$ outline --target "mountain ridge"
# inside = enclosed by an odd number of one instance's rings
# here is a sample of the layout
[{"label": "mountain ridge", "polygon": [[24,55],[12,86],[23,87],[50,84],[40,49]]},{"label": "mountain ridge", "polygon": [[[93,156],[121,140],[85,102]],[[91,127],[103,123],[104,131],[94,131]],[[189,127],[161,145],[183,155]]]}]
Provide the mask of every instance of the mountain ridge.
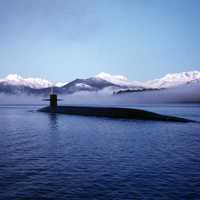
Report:
[{"label": "mountain ridge", "polygon": [[84,79],[76,79],[70,82],[61,83],[63,82],[54,83],[50,81],[44,79],[38,78],[23,78],[22,76],[15,74],[11,74],[4,78],[0,80],[0,93],[15,94],[25,93],[28,94],[35,94],[39,95],[43,94],[46,95],[50,92],[50,88],[53,87],[55,92],[59,94],[71,94],[82,91],[92,92],[96,92],[101,91],[107,89],[111,94],[113,93],[117,94],[118,93],[122,94],[124,90],[124,92],[137,92],[157,90],[177,87],[186,84],[198,84],[200,81],[200,71],[188,71],[190,72],[185,72],[168,74],[161,78],[143,82],[137,81],[129,81],[127,77],[120,75],[113,75],[103,72],[93,77]]}]

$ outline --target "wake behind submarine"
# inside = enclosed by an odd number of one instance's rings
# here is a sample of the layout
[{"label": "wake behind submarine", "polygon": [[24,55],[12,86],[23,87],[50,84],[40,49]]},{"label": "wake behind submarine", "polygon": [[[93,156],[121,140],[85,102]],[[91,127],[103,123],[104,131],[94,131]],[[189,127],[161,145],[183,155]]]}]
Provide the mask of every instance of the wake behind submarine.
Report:
[{"label": "wake behind submarine", "polygon": [[112,107],[106,107],[86,106],[58,106],[57,102],[59,99],[57,98],[57,94],[51,93],[50,95],[50,99],[45,99],[50,102],[50,105],[46,107],[40,109],[37,111],[55,114],[57,113],[59,114],[76,115],[87,116],[102,117],[115,118],[124,119],[145,120],[163,121],[174,122],[193,122],[195,121],[191,120],[174,116],[163,115],[152,112],[139,109],[126,108]]}]

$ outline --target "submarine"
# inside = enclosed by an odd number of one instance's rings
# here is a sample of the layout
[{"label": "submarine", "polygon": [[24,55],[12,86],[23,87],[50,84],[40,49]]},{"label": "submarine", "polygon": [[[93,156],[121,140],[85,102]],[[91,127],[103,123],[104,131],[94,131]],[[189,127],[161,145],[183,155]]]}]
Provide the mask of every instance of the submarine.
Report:
[{"label": "submarine", "polygon": [[125,108],[119,107],[111,107],[91,106],[58,106],[58,101],[60,101],[61,100],[57,98],[57,94],[51,92],[50,97],[50,98],[45,100],[50,102],[49,106],[45,107],[42,108],[37,111],[42,112],[43,112],[55,114],[78,115],[82,116],[101,117],[114,118],[123,119],[144,120],[160,121],[177,122],[193,122],[195,121],[189,119],[173,116],[164,115],[140,109]]}]

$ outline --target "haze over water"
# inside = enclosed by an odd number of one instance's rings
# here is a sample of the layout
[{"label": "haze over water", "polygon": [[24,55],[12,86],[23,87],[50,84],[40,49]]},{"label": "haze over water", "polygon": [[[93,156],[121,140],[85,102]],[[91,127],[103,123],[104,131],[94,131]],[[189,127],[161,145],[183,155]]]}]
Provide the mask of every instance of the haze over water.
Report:
[{"label": "haze over water", "polygon": [[[96,199],[100,200],[111,199],[151,199],[196,200],[200,199],[200,123],[178,123],[128,120],[116,120],[104,118],[86,117],[63,115],[52,115],[35,111],[40,107],[34,106],[0,106],[0,113],[0,199],[10,199],[14,200],[23,199],[84,199],[91,200]],[[171,114],[200,121],[199,105],[147,105],[141,108],[166,114]]]}]

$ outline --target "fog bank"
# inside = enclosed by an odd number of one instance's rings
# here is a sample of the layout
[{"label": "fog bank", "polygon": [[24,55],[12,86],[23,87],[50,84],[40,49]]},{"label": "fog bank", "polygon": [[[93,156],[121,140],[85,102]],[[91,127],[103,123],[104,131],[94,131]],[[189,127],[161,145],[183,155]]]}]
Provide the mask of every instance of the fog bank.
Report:
[{"label": "fog bank", "polygon": [[[112,95],[113,94],[102,92],[79,92],[74,94],[66,95],[59,95],[58,98],[63,100],[57,103],[63,105],[98,105],[102,106],[119,105],[144,104],[163,103],[200,103],[200,96],[199,87],[193,86],[189,85],[191,86],[187,86],[175,88],[151,91],[137,92],[131,92]],[[46,105],[50,104],[46,101],[43,101],[45,97],[39,96],[19,94],[17,95],[12,95],[0,94],[0,104],[3,105],[13,104],[16,105],[24,104],[35,105]]]}]

